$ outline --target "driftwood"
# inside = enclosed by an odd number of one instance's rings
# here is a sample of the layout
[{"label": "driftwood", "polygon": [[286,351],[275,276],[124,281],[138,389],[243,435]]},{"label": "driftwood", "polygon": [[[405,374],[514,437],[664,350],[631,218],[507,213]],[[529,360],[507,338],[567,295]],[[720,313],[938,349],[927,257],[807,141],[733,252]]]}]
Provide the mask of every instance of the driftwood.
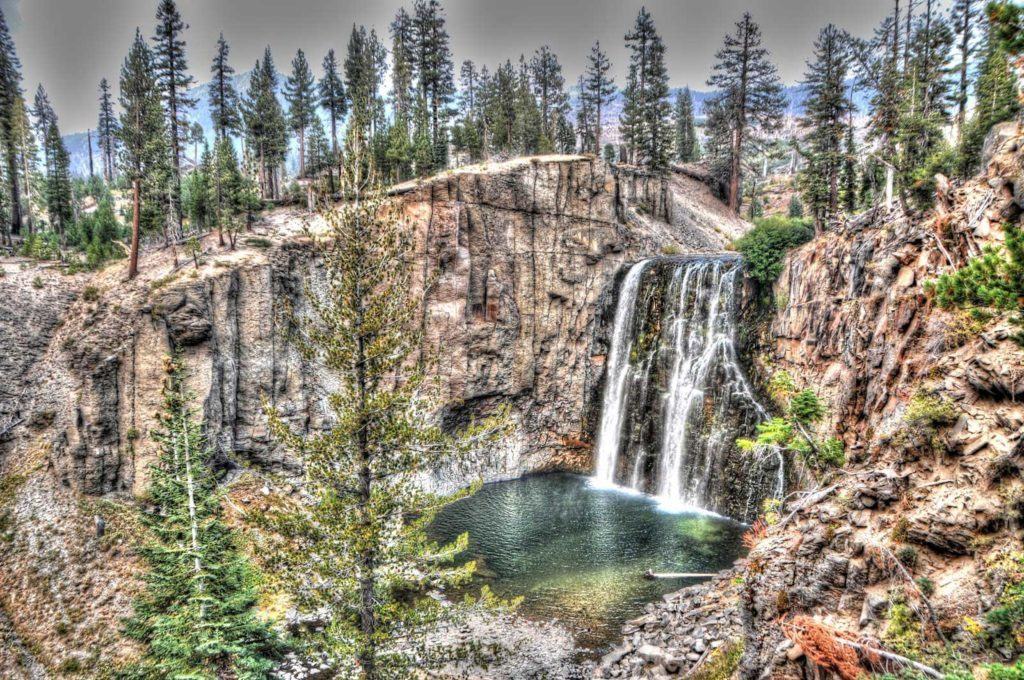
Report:
[{"label": "driftwood", "polygon": [[718,574],[712,573],[676,573],[672,572],[664,573],[656,573],[649,569],[644,574],[644,578],[649,580],[662,579],[696,578],[710,578],[715,576]]}]

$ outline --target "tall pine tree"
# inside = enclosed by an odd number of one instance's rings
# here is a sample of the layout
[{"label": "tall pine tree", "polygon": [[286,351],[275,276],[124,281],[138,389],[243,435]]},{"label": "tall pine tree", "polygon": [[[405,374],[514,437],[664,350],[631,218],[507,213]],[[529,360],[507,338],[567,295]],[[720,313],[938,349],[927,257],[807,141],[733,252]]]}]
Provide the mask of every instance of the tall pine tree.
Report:
[{"label": "tall pine tree", "polygon": [[116,167],[117,137],[117,128],[118,124],[114,109],[110,88],[107,78],[102,78],[99,87],[100,93],[98,122],[97,129],[99,146],[102,158],[104,178],[109,183],[113,181]]},{"label": "tall pine tree", "polygon": [[[442,433],[427,414],[433,411],[421,362],[414,360],[422,350],[417,319],[422,301],[412,294],[412,233],[388,206],[382,188],[361,173],[364,165],[351,138],[346,155],[345,187],[351,187],[354,199],[324,214],[328,232],[314,243],[326,272],[324,289],[307,286],[311,314],[293,316],[293,340],[303,357],[331,374],[334,387],[327,400],[333,416],[328,429],[314,433],[294,429],[280,410],[265,401],[273,436],[305,461],[305,500],[285,503],[272,517],[282,530],[285,550],[276,553],[279,571],[291,587],[299,610],[325,616],[331,622],[310,641],[336,668],[367,680],[407,677],[429,669],[437,661],[422,644],[425,632],[458,614],[460,607],[441,605],[432,595],[467,582],[474,568],[454,560],[468,546],[465,535],[450,545],[439,546],[428,540],[424,530],[445,499],[423,492],[416,482],[418,472],[438,462],[456,459],[496,437],[503,413],[454,439]],[[430,127],[429,105],[420,97],[427,123]]]},{"label": "tall pine tree", "polygon": [[951,19],[957,39],[958,79],[956,87],[955,102],[957,107],[956,120],[957,140],[962,139],[967,117],[967,109],[969,90],[969,70],[972,58],[976,52],[979,33],[979,25],[982,20],[983,0],[954,0]]},{"label": "tall pine tree", "polygon": [[243,104],[243,113],[248,146],[256,157],[260,190],[263,198],[277,198],[280,194],[280,184],[278,174],[287,152],[287,127],[284,112],[277,98],[277,74],[269,46],[265,49],[263,59],[256,63]]},{"label": "tall pine tree", "polygon": [[674,115],[675,137],[674,156],[677,161],[683,163],[688,163],[698,161],[700,155],[698,138],[696,134],[693,98],[688,87],[676,95]]},{"label": "tall pine tree", "polygon": [[637,17],[633,30],[624,37],[630,52],[630,61],[621,126],[628,149],[630,162],[646,166],[655,170],[661,170],[667,167],[672,144],[668,76],[664,60],[664,45],[655,28],[652,16],[642,7]]},{"label": "tall pine tree", "polygon": [[129,279],[137,275],[140,235],[144,220],[150,228],[157,222],[165,224],[161,196],[165,194],[169,161],[168,145],[159,89],[154,76],[153,54],[137,29],[134,41],[122,67],[120,81],[120,103],[122,111],[117,133],[120,144],[120,164],[122,172],[131,184],[133,195],[133,221],[129,268]]},{"label": "tall pine tree", "polygon": [[183,21],[174,0],[160,0],[156,17],[157,24],[154,36],[154,68],[166,111],[168,136],[171,155],[170,203],[172,208],[172,218],[180,235],[182,224],[181,197],[181,162],[189,131],[187,116],[189,110],[196,102],[187,92],[194,79],[189,75],[185,52],[185,43],[181,36],[188,27]]},{"label": "tall pine tree", "polygon": [[7,203],[8,220],[3,235],[9,245],[12,236],[20,233],[22,219],[21,192],[19,188],[19,180],[20,174],[18,165],[19,153],[18,135],[16,133],[16,119],[22,106],[22,98],[20,63],[4,14],[0,9],[0,143],[3,147],[4,159],[4,178],[7,185]]},{"label": "tall pine tree", "polygon": [[288,119],[291,129],[297,133],[299,142],[299,177],[306,177],[305,159],[306,155],[306,132],[316,114],[315,107],[316,90],[313,76],[303,52],[300,48],[292,62],[292,73],[287,79],[284,89],[286,99],[289,105]]},{"label": "tall pine tree", "polygon": [[742,158],[745,143],[752,130],[767,132],[773,131],[780,125],[786,102],[776,68],[769,58],[768,50],[763,47],[760,29],[748,12],[737,22],[735,34],[726,35],[723,48],[717,52],[713,75],[706,82],[719,91],[717,97],[731,136],[728,161],[729,171],[727,187],[727,203],[735,211],[739,212],[741,193]]},{"label": "tall pine tree", "polygon": [[222,32],[218,39],[216,53],[210,69],[212,77],[207,89],[211,120],[216,140],[221,140],[239,132],[241,128],[241,120],[239,110],[240,103],[239,96],[232,79],[235,70],[228,62],[230,48]]},{"label": "tall pine tree", "polygon": [[813,62],[809,62],[803,85],[807,95],[801,124],[807,131],[807,148],[803,150],[808,162],[800,178],[805,204],[811,211],[818,233],[838,214],[840,200],[840,179],[844,164],[844,144],[847,140],[847,132],[850,103],[846,95],[846,83],[850,58],[846,39],[838,28],[829,23],[820,33],[814,44]]},{"label": "tall pine tree", "polygon": [[322,63],[323,75],[318,85],[319,104],[327,113],[330,124],[331,144],[330,150],[331,164],[328,168],[330,173],[331,193],[335,191],[333,172],[333,166],[338,163],[339,153],[337,130],[339,124],[347,113],[347,103],[343,81],[339,74],[339,66],[333,49],[329,49]]},{"label": "tall pine tree", "polygon": [[534,94],[538,104],[541,119],[542,151],[550,151],[554,149],[559,123],[568,113],[568,98],[564,89],[564,79],[561,66],[557,57],[545,44],[535,54],[530,64],[530,68]]},{"label": "tall pine tree", "polygon": [[434,169],[443,164],[438,152],[446,142],[445,131],[450,105],[455,95],[454,68],[444,13],[438,0],[416,0],[412,17],[416,43],[414,62],[414,70],[421,96],[426,100],[430,116],[432,146],[435,150]]},{"label": "tall pine tree", "polygon": [[605,108],[614,98],[616,91],[614,80],[610,75],[611,65],[606,53],[602,49],[598,40],[592,48],[588,58],[584,79],[581,84],[581,99],[593,112],[592,121],[588,118],[592,132],[592,147],[583,147],[596,155],[601,151],[603,124],[603,112]]},{"label": "tall pine tree", "polygon": [[142,518],[152,537],[139,551],[149,569],[144,576],[145,590],[135,601],[133,615],[126,622],[125,633],[145,646],[142,658],[128,675],[140,678],[187,678],[215,680],[228,677],[251,680],[268,677],[279,644],[266,626],[254,616],[258,595],[253,585],[254,574],[234,532],[225,524],[220,491],[208,463],[211,453],[192,405],[193,397],[185,386],[184,370],[179,359],[168,359],[160,429],[152,434],[160,448],[156,464],[152,466],[149,490],[150,508]]}]

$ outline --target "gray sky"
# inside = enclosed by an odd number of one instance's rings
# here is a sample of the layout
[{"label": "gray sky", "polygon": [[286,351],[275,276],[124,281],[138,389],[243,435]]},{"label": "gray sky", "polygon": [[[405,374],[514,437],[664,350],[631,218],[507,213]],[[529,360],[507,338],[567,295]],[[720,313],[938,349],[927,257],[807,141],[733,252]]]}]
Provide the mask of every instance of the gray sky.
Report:
[{"label": "gray sky", "polygon": [[[138,25],[146,36],[152,35],[157,0],[0,0],[0,5],[10,23],[30,96],[41,81],[52,99],[65,134],[95,126],[97,83],[106,76],[116,88],[120,66]],[[869,35],[892,5],[892,0],[645,0],[665,43],[672,86],[703,87],[722,39],[745,9],[762,25],[764,38],[787,84],[800,80],[817,31],[829,21],[858,35]],[[231,47],[231,62],[240,72],[250,68],[267,44],[272,48],[279,71],[286,72],[297,48],[302,48],[319,76],[319,63],[330,46],[343,58],[352,23],[367,24],[383,35],[401,0],[179,0],[179,7],[190,28],[186,33],[189,66],[199,82],[206,82],[218,34],[223,31]],[[456,64],[467,58],[488,66],[549,43],[562,62],[568,85],[576,82],[594,39],[599,39],[611,56],[617,85],[623,85],[625,72],[624,36],[640,8],[641,0],[443,0]]]}]

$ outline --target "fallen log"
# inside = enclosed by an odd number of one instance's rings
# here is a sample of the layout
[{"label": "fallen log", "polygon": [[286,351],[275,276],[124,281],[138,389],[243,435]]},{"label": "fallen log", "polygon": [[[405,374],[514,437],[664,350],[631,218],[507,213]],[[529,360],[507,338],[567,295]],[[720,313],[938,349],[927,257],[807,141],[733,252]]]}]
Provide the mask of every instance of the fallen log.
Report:
[{"label": "fallen log", "polygon": [[644,574],[644,578],[649,580],[660,579],[698,578],[710,578],[715,576],[718,574],[712,573],[676,573],[672,572],[666,573],[656,573],[649,569]]}]

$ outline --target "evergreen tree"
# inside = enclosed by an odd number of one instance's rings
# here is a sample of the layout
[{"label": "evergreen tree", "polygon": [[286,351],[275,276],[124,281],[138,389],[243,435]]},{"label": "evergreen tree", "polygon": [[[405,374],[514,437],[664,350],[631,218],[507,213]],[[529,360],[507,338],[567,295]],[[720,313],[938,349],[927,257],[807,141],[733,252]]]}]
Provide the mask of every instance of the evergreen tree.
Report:
[{"label": "evergreen tree", "polygon": [[194,170],[186,176],[183,189],[183,208],[190,219],[192,231],[203,231],[215,223],[216,217],[214,208],[216,188],[214,184],[215,161],[210,150],[206,147],[200,161],[196,165]]},{"label": "evergreen tree", "polygon": [[163,219],[163,202],[159,199],[166,191],[166,176],[169,163],[165,124],[161,107],[160,94],[154,75],[153,55],[137,29],[134,41],[122,67],[120,82],[120,102],[122,111],[117,133],[120,144],[120,169],[133,187],[133,225],[128,278],[134,278],[137,272],[140,233],[144,220],[149,227]]},{"label": "evergreen tree", "polygon": [[[317,433],[293,430],[282,412],[265,401],[273,436],[305,461],[305,501],[287,503],[272,517],[281,530],[285,549],[275,555],[300,611],[325,615],[331,624],[315,634],[310,643],[338,668],[368,680],[403,677],[430,668],[437,660],[422,643],[426,631],[458,614],[460,607],[443,605],[430,595],[467,582],[474,567],[455,563],[455,557],[468,546],[465,535],[451,545],[439,546],[428,540],[424,530],[445,500],[423,492],[416,482],[418,472],[439,462],[456,460],[483,443],[492,441],[500,423],[488,420],[455,439],[444,435],[428,415],[432,411],[422,363],[414,360],[422,348],[416,319],[422,302],[411,292],[413,251],[410,231],[387,206],[383,189],[361,174],[364,165],[352,143],[347,148],[345,186],[353,188],[354,199],[323,215],[329,231],[315,243],[326,272],[324,289],[307,286],[311,314],[292,317],[293,339],[303,357],[331,374],[334,387],[326,402],[332,411],[331,426]],[[431,128],[429,105],[422,96],[427,128]]]},{"label": "evergreen tree", "polygon": [[605,52],[601,49],[599,40],[594,45],[588,58],[586,72],[580,89],[581,93],[581,106],[584,104],[594,112],[592,118],[585,117],[588,126],[592,131],[592,145],[583,147],[584,151],[589,150],[596,155],[600,153],[603,127],[602,114],[605,106],[613,100],[616,92],[614,80],[610,75],[611,64]]},{"label": "evergreen tree", "polygon": [[180,233],[182,226],[181,195],[181,161],[184,148],[187,144],[188,128],[187,113],[196,101],[188,95],[188,90],[195,80],[189,75],[185,54],[185,42],[181,39],[182,32],[189,27],[183,22],[174,0],[160,0],[156,17],[157,24],[154,36],[154,65],[157,82],[161,92],[166,112],[171,165],[170,201],[173,219]]},{"label": "evergreen tree", "polygon": [[858,150],[856,145],[854,125],[852,119],[853,104],[851,100],[849,118],[846,127],[846,134],[844,154],[842,165],[840,182],[843,207],[847,214],[854,214],[857,204],[857,157]]},{"label": "evergreen tree", "polygon": [[514,93],[513,126],[512,148],[518,150],[519,154],[528,155],[551,151],[550,147],[543,147],[546,140],[543,131],[541,114],[533,93],[529,65],[521,54]]},{"label": "evergreen tree", "polygon": [[[446,141],[443,135],[449,113],[448,108],[453,100],[455,92],[454,79],[454,66],[449,43],[450,39],[445,26],[446,22],[443,11],[438,0],[416,0],[412,17],[415,36],[414,71],[417,78],[420,95],[427,101],[431,122],[431,141],[434,149],[440,149]],[[441,166],[440,159],[435,158],[434,168]]]},{"label": "evergreen tree", "polygon": [[113,103],[109,84],[106,78],[102,78],[99,87],[100,91],[98,125],[97,124],[98,140],[103,162],[103,172],[105,180],[109,183],[114,180],[117,145],[117,118],[114,112]]},{"label": "evergreen tree", "polygon": [[216,140],[222,139],[240,131],[241,127],[241,120],[239,111],[240,103],[239,96],[232,80],[235,70],[228,62],[230,48],[221,32],[217,44],[217,51],[211,66],[212,79],[208,86],[208,91],[210,114]]},{"label": "evergreen tree", "polygon": [[959,76],[956,88],[955,100],[957,108],[956,119],[956,125],[958,140],[962,139],[967,117],[967,108],[969,89],[969,71],[970,63],[977,49],[977,41],[978,25],[982,19],[982,0],[954,0],[951,20],[957,37],[958,65]]},{"label": "evergreen tree", "polygon": [[586,92],[586,83],[582,75],[580,76],[577,86],[580,93],[576,124],[576,132],[579,138],[580,148],[583,153],[594,153],[597,146],[596,137],[597,115],[591,99]]},{"label": "evergreen tree", "polygon": [[1016,94],[1017,84],[1008,54],[999,41],[990,32],[986,39],[982,60],[978,67],[978,72],[974,87],[975,102],[973,116],[966,126],[960,145],[958,155],[960,176],[966,176],[976,171],[981,159],[981,152],[985,137],[996,123],[1012,120],[1021,108]]},{"label": "evergreen tree", "polygon": [[408,127],[413,117],[413,108],[415,104],[416,94],[414,86],[415,70],[417,62],[417,37],[413,19],[404,8],[400,8],[390,26],[392,42],[392,100],[394,119],[406,126],[406,132],[408,136]]},{"label": "evergreen tree", "polygon": [[56,123],[56,115],[48,96],[42,84],[39,84],[34,95],[32,111],[32,115],[35,120],[37,135],[43,143],[44,164],[49,168],[51,150],[47,138],[51,125]]},{"label": "evergreen tree", "polygon": [[736,26],[735,34],[726,36],[723,48],[717,53],[713,76],[706,82],[719,91],[720,113],[726,116],[722,122],[729,128],[731,139],[728,151],[729,172],[727,198],[730,207],[738,213],[741,197],[741,174],[744,145],[751,131],[771,132],[779,127],[786,102],[776,68],[769,59],[768,51],[763,47],[760,28],[746,12]]},{"label": "evergreen tree", "polygon": [[[18,142],[20,160],[19,165],[22,181],[20,187],[23,192],[24,198],[21,204],[28,233],[33,233],[35,227],[34,214],[36,207],[34,203],[46,192],[38,168],[38,145],[31,125],[28,107],[19,96],[15,112],[15,120],[12,129],[12,133]],[[4,192],[0,192],[1,199]]]},{"label": "evergreen tree", "polygon": [[284,161],[287,151],[287,129],[284,112],[277,98],[277,75],[269,45],[261,61],[256,63],[243,104],[243,115],[249,148],[256,154],[260,190],[262,198],[278,198],[280,194],[279,170]]},{"label": "evergreen tree", "polygon": [[561,66],[556,56],[546,44],[536,52],[530,64],[530,69],[534,94],[538,103],[541,123],[541,133],[545,150],[553,149],[558,132],[559,121],[568,114],[568,98],[564,90],[564,79]]},{"label": "evergreen tree", "polygon": [[286,100],[289,104],[289,122],[291,129],[298,134],[299,144],[299,177],[306,177],[305,159],[306,155],[305,140],[306,131],[315,116],[315,89],[314,79],[303,52],[300,48],[292,62],[292,73],[287,80],[284,88]]},{"label": "evergreen tree", "polygon": [[676,95],[674,122],[675,130],[675,160],[685,163],[698,161],[700,156],[698,139],[696,134],[692,96],[688,87]]},{"label": "evergreen tree", "polygon": [[268,628],[255,617],[256,596],[253,571],[240,546],[238,538],[223,520],[222,494],[208,465],[211,453],[191,404],[193,398],[184,385],[183,369],[178,359],[169,359],[164,390],[164,410],[160,417],[160,430],[152,434],[160,448],[156,465],[152,467],[148,495],[152,507],[142,517],[153,538],[140,551],[149,569],[144,577],[145,591],[134,601],[134,612],[124,628],[129,637],[144,643],[144,655],[130,674],[139,678],[178,678],[213,679],[229,677],[252,680],[268,677],[277,644]]},{"label": "evergreen tree", "polygon": [[787,211],[787,216],[790,218],[802,218],[804,215],[803,205],[799,197],[799,195],[794,193],[789,200]]},{"label": "evergreen tree", "polygon": [[338,155],[337,128],[347,112],[347,104],[344,85],[338,71],[338,65],[334,50],[330,48],[322,63],[323,75],[318,85],[319,105],[327,112],[330,123],[331,142],[330,153],[331,159],[328,168],[331,194],[335,191],[333,171],[333,166],[338,163]]},{"label": "evergreen tree", "polygon": [[17,116],[23,106],[22,98],[20,63],[4,14],[0,9],[0,143],[3,147],[4,159],[4,179],[8,189],[6,210],[8,217],[3,235],[9,245],[12,236],[20,233],[22,220],[21,191],[19,187],[19,178],[20,174],[18,165],[19,153],[18,136],[15,129]]},{"label": "evergreen tree", "polygon": [[223,234],[228,233],[230,246],[234,250],[239,229],[239,218],[257,208],[259,204],[257,193],[250,180],[242,175],[234,146],[229,139],[225,138],[216,143],[215,154],[214,184],[216,188],[214,211],[220,237],[223,245]]},{"label": "evergreen tree", "polygon": [[510,59],[506,62],[498,67],[484,94],[484,104],[486,125],[492,131],[491,142],[495,150],[501,152],[511,151],[516,145],[517,97],[518,78]]},{"label": "evergreen tree", "polygon": [[118,222],[114,211],[111,197],[108,192],[101,197],[96,211],[91,218],[91,224],[87,238],[82,244],[86,251],[86,263],[92,269],[96,269],[106,262],[121,256],[121,250],[116,242],[123,237],[121,226]]},{"label": "evergreen tree", "polygon": [[655,170],[661,170],[667,167],[672,144],[668,76],[664,61],[664,45],[654,26],[653,17],[642,7],[637,17],[633,30],[624,37],[631,54],[625,96],[625,104],[621,126],[631,162],[646,166]]},{"label": "evergreen tree", "polygon": [[374,31],[353,25],[344,66],[345,87],[348,98],[350,114],[347,134],[356,141],[363,162],[367,162],[367,154],[362,153],[368,146],[383,107],[379,93],[382,75],[385,67],[385,51]]},{"label": "evergreen tree", "polygon": [[838,214],[840,198],[840,180],[844,164],[844,144],[847,139],[847,121],[850,111],[850,103],[846,95],[845,84],[848,72],[849,54],[844,36],[834,25],[828,24],[820,33],[814,44],[814,61],[809,63],[803,84],[807,95],[801,123],[807,131],[807,148],[803,151],[808,163],[800,178],[805,203],[810,209],[818,233]]},{"label": "evergreen tree", "polygon": [[45,137],[45,146],[47,151],[46,201],[51,226],[60,236],[63,244],[66,232],[72,224],[74,217],[74,210],[70,171],[70,156],[60,134],[55,115],[49,119]]},{"label": "evergreen tree", "polygon": [[331,151],[323,124],[319,116],[313,115],[309,139],[306,151],[306,170],[312,178],[318,177],[331,167],[332,159]]}]

